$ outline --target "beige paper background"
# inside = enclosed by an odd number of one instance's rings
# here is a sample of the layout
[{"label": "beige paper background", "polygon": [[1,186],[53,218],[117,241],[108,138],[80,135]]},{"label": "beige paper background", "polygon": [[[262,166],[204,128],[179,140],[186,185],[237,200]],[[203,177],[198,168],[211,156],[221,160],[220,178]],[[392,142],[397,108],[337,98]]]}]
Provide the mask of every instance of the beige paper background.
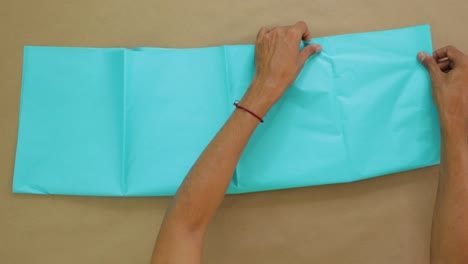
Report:
[{"label": "beige paper background", "polygon": [[[0,62],[0,263],[10,264],[25,263],[148,263],[156,234],[169,198],[112,198],[18,195],[11,194],[11,188],[17,132],[23,45],[36,45],[118,47],[159,46],[166,47],[195,47],[226,44],[253,43],[258,28],[264,25],[271,26],[305,20],[315,36],[385,29],[427,23],[432,25],[435,48],[451,43],[468,52],[468,34],[466,30],[468,10],[468,2],[464,0],[437,1],[433,0],[353,0],[270,0],[231,1],[223,0],[179,1],[175,0],[71,0],[1,0],[0,5],[0,44],[2,55]],[[437,179],[437,167],[431,167],[354,183],[232,196],[227,197],[209,229],[204,254],[204,263],[311,263],[411,264],[428,263],[431,218]]]}]

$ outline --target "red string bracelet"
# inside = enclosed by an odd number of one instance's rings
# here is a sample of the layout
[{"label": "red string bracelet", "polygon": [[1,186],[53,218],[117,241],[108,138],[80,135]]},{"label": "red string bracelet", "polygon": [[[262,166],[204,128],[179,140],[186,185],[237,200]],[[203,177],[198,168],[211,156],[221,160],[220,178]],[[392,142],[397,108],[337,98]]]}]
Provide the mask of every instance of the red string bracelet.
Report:
[{"label": "red string bracelet", "polygon": [[240,105],[239,106],[239,101],[235,101],[234,104],[235,107],[243,110],[247,112],[258,119],[262,124],[264,121],[261,117],[250,110]]}]

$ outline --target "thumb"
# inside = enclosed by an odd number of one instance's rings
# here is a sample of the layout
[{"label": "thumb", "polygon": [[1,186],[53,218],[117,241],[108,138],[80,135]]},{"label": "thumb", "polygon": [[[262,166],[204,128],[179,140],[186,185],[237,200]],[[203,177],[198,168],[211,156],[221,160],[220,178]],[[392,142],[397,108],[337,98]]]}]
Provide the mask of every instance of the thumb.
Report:
[{"label": "thumb", "polygon": [[428,54],[424,52],[420,52],[417,56],[419,61],[423,64],[428,71],[430,75],[431,79],[433,83],[439,80],[442,74],[442,72],[434,58]]},{"label": "thumb", "polygon": [[299,61],[301,65],[304,65],[307,59],[314,54],[319,53],[322,49],[321,45],[315,44],[309,44],[311,45],[307,45],[300,51],[299,56]]}]

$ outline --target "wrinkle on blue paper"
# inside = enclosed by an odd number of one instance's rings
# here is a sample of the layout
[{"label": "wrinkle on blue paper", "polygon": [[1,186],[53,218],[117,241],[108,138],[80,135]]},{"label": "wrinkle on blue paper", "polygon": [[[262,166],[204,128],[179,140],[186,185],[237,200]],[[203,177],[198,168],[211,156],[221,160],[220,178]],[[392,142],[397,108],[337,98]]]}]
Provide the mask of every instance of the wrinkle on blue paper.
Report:
[{"label": "wrinkle on blue paper", "polygon": [[[87,48],[25,47],[19,128],[13,187],[13,192],[20,193],[111,196],[148,196],[173,195],[194,162],[234,109],[231,102],[242,97],[254,75],[254,45],[236,45],[193,49],[138,48],[133,50],[120,48]],[[295,82],[267,115],[250,140],[236,168],[228,193],[240,193],[348,182],[436,164],[439,160],[439,127],[436,109],[432,103],[429,76],[415,58],[418,51],[432,52],[430,26],[423,25],[409,28],[318,38],[311,41],[323,45],[323,51],[309,60]]]}]

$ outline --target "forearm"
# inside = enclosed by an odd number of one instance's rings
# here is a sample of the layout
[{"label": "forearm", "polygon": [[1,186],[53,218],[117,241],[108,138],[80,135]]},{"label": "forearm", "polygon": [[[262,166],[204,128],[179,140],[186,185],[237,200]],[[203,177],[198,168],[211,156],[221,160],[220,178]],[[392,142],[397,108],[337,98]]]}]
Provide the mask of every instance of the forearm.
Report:
[{"label": "forearm", "polygon": [[261,119],[275,102],[279,100],[286,90],[294,81],[308,58],[322,49],[320,45],[308,45],[299,51],[300,39],[310,41],[310,33],[305,22],[299,22],[291,26],[277,27],[271,30],[264,28],[260,29],[258,33],[255,48],[255,76],[253,81],[239,105],[246,109],[236,109],[224,126],[204,151],[190,171],[181,186],[167,211],[157,239],[153,254],[153,263],[200,263],[202,251],[202,242],[208,224],[222,201],[242,152]]},{"label": "forearm", "polygon": [[191,169],[178,190],[167,211],[159,232],[152,258],[152,263],[200,263],[202,249],[202,243],[207,226],[221,203],[228,187],[241,154],[253,132],[259,124],[259,120],[241,109],[236,109],[222,128],[206,148]]},{"label": "forearm", "polygon": [[[207,147],[196,162],[186,177],[178,191],[166,215],[166,218],[163,224],[170,223],[177,225],[180,228],[186,228],[191,232],[204,232],[209,222],[222,201],[228,187],[241,154],[253,132],[260,122],[252,115],[241,109],[236,109],[226,123]],[[254,97],[247,95],[242,100],[241,104],[247,106],[252,109],[258,114],[263,116],[270,106],[252,102]]]},{"label": "forearm", "polygon": [[433,225],[431,245],[431,263],[468,263],[468,161],[468,133],[467,129],[460,126],[453,126],[447,125],[448,129],[442,130],[443,140],[441,162],[439,179],[439,183],[433,220]]}]

